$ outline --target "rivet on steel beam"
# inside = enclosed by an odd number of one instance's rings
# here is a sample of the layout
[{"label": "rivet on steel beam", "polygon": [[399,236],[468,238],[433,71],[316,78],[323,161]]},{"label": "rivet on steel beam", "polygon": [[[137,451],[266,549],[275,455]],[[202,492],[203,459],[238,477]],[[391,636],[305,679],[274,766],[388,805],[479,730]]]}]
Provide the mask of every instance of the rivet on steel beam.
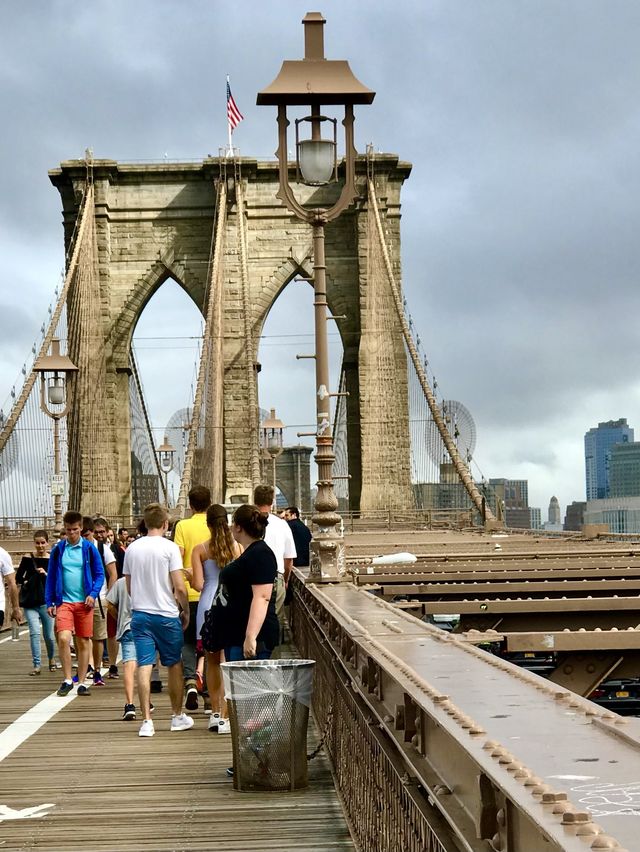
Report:
[{"label": "rivet on steel beam", "polygon": [[532,788],[531,793],[534,796],[541,796],[547,792],[552,792],[552,788],[548,785],[542,783]]},{"label": "rivet on steel beam", "polygon": [[502,852],[502,842],[499,833],[497,833],[492,837],[491,844],[495,852]]},{"label": "rivet on steel beam", "polygon": [[596,837],[591,845],[591,849],[600,850],[615,849],[620,851],[620,844],[613,838],[603,834]]},{"label": "rivet on steel beam", "polygon": [[535,787],[542,784],[542,779],[536,776],[531,775],[526,779],[524,781],[524,787]]},{"label": "rivet on steel beam", "polygon": [[494,749],[500,745],[498,741],[492,740],[488,740],[483,744],[482,748],[485,750],[489,750],[489,751]]},{"label": "rivet on steel beam", "polygon": [[594,836],[605,833],[601,826],[597,824],[592,822],[587,823],[579,826],[576,831],[576,836],[585,837]]},{"label": "rivet on steel beam", "polygon": [[590,814],[585,811],[569,811],[564,814],[562,820],[563,824],[569,824],[586,823],[590,822]]},{"label": "rivet on steel beam", "polygon": [[559,801],[554,804],[552,811],[553,814],[563,814],[569,811],[574,809],[572,804],[567,801]]},{"label": "rivet on steel beam", "polygon": [[553,803],[567,800],[567,793],[563,791],[553,791],[546,793],[544,793],[542,799],[543,803]]}]

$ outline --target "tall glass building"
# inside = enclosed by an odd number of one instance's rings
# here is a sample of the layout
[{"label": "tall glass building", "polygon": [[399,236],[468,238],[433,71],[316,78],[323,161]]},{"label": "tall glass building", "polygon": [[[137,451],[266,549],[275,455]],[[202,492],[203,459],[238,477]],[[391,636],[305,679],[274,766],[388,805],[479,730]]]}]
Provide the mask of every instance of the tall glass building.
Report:
[{"label": "tall glass building", "polygon": [[610,468],[609,472],[610,482],[610,497],[627,497],[640,496],[640,442],[630,442],[612,446],[610,453]]},{"label": "tall glass building", "polygon": [[587,500],[604,499],[610,497],[610,464],[611,450],[614,445],[634,442],[634,430],[628,426],[626,418],[622,418],[615,421],[612,420],[600,423],[585,434],[585,456],[586,496]]}]

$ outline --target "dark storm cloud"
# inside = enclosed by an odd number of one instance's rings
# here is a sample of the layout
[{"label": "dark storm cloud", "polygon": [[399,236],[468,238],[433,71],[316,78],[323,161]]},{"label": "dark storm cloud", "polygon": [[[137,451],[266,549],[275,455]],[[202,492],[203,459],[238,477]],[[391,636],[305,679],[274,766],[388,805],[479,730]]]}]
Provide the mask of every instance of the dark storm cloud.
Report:
[{"label": "dark storm cloud", "polygon": [[[582,496],[581,441],[585,428],[611,416],[640,417],[637,371],[640,248],[637,236],[640,207],[640,109],[638,105],[640,4],[632,0],[514,0],[341,3],[329,0],[320,5],[326,17],[326,56],[348,57],[357,76],[378,93],[374,105],[357,113],[357,140],[360,151],[368,141],[415,164],[403,194],[403,287],[444,396],[464,401],[476,418],[480,432],[478,447],[490,475],[536,475],[530,491],[565,490],[567,501]],[[245,120],[235,135],[244,155],[270,156],[275,147],[274,111],[255,106],[255,92],[273,80],[283,58],[300,58],[303,48],[301,21],[307,2],[167,2],[21,3],[14,0],[0,7],[0,99],[5,167],[0,174],[1,293],[7,305],[0,318],[0,329],[23,327],[25,356],[41,320],[30,319],[40,300],[44,311],[56,283],[62,257],[59,197],[47,181],[46,170],[92,146],[96,156],[126,159],[201,157],[225,144],[224,77],[228,73]],[[24,293],[29,293],[29,318],[10,320]],[[15,365],[15,355],[0,338],[1,363]],[[14,380],[2,367],[0,397]],[[288,322],[275,311],[271,320],[284,332]],[[297,389],[301,375],[289,373]],[[278,382],[268,391],[278,398]]]}]

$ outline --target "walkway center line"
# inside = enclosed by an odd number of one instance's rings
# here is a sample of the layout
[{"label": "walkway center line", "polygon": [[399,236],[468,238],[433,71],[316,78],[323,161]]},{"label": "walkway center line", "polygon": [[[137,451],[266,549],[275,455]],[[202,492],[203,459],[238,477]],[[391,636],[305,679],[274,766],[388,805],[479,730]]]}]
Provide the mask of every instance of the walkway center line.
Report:
[{"label": "walkway center line", "polygon": [[76,688],[70,694],[64,697],[58,696],[55,692],[39,702],[0,732],[0,763],[62,709],[70,703],[76,696]]}]

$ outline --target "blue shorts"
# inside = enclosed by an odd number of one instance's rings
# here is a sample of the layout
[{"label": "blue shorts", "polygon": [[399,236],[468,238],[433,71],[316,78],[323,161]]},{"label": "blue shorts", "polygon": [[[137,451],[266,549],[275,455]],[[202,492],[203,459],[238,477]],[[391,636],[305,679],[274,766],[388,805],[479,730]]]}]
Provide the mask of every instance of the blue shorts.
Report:
[{"label": "blue shorts", "polygon": [[121,657],[123,664],[132,661],[137,662],[137,657],[135,643],[131,630],[132,629],[127,629],[122,635],[119,640],[121,647]]},{"label": "blue shorts", "polygon": [[131,630],[135,644],[138,666],[153,665],[156,660],[156,654],[159,653],[162,666],[172,666],[181,661],[182,649],[184,640],[181,622],[178,617],[170,617],[138,611],[132,611]]}]

